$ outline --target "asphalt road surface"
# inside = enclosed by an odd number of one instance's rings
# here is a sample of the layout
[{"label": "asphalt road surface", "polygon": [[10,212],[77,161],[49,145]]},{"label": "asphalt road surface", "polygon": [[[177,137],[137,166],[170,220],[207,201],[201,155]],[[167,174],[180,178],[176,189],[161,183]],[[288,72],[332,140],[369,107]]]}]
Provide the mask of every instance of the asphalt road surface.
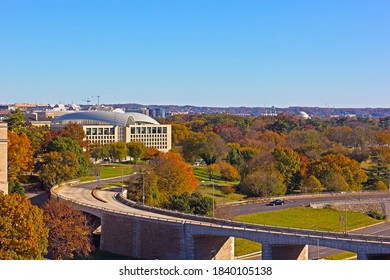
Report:
[{"label": "asphalt road surface", "polygon": [[345,201],[347,198],[347,202],[357,200],[357,201],[365,199],[390,199],[390,192],[388,193],[356,193],[352,194],[348,193],[346,198],[343,194],[324,197],[314,197],[296,198],[292,197],[285,200],[285,205],[270,206],[265,203],[267,202],[245,204],[232,206],[229,206],[229,214],[233,217],[257,213],[297,207],[309,205],[309,204],[314,202],[335,201]]},{"label": "asphalt road surface", "polygon": [[[294,198],[285,199],[285,205],[270,206],[265,202],[232,206],[227,210],[232,217],[238,216],[270,211],[285,209],[308,205],[313,202],[336,201],[346,201],[373,199],[371,200],[386,199],[390,199],[390,193],[358,193],[354,194],[347,194],[347,196],[343,195],[343,194],[325,197]],[[356,233],[390,236],[390,221],[381,223],[368,227],[351,231],[351,232]],[[318,246],[309,246],[309,259],[313,259],[322,258],[343,252],[340,250],[324,247]],[[259,256],[255,256],[249,259],[259,259]]]},{"label": "asphalt road surface", "polygon": [[[335,201],[345,201],[369,199],[390,199],[390,193],[355,193],[357,194],[338,195],[323,197],[308,197],[304,198],[292,197],[285,200],[285,205],[271,206],[267,205],[266,202],[237,205],[229,207],[229,215],[233,216],[233,217],[261,212],[274,211],[274,210],[291,208],[308,205],[312,202]],[[99,191],[99,196],[108,202],[104,203],[97,200],[91,195],[91,189],[94,189],[97,185],[96,181],[73,188],[64,188],[59,190],[59,194],[60,194],[70,197],[75,197],[85,203],[103,207],[108,203],[115,209],[126,212],[128,211],[135,212],[138,214],[147,214],[141,210],[137,210],[133,208],[130,210],[129,207],[120,203],[113,199],[115,193],[119,192],[120,188],[105,189]],[[369,234],[390,236],[390,222],[385,222],[362,229],[355,230],[354,233],[362,233]],[[320,246],[309,246],[309,259],[321,258],[341,252],[340,250],[322,247]],[[112,182],[119,181],[119,178],[102,181],[101,184],[105,184]],[[148,215],[155,216],[156,214],[147,213]],[[250,259],[259,259],[259,256]],[[29,199],[34,200],[34,195]]]}]

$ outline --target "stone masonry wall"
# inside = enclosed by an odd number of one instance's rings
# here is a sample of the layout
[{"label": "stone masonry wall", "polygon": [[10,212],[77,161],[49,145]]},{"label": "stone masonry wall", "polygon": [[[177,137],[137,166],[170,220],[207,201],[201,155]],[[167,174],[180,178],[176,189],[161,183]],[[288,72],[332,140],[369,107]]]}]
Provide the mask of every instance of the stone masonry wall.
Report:
[{"label": "stone masonry wall", "polygon": [[4,123],[0,123],[0,192],[3,192],[4,194],[8,194],[8,161],[7,159],[8,147],[7,124]]},{"label": "stone masonry wall", "polygon": [[100,249],[110,252],[127,256],[139,259],[155,259],[176,260],[185,258],[184,237],[183,228],[181,224],[175,224],[161,221],[142,219],[136,217],[129,219],[129,216],[124,216],[108,213],[102,217],[102,228]]},{"label": "stone masonry wall", "polygon": [[365,214],[371,210],[377,211],[378,212],[382,214],[386,214],[386,202],[369,201],[349,202],[347,203],[339,201],[341,202],[333,202],[315,203],[311,204],[312,209],[313,208],[328,208],[343,211],[348,210],[346,211],[351,211],[363,213]]}]

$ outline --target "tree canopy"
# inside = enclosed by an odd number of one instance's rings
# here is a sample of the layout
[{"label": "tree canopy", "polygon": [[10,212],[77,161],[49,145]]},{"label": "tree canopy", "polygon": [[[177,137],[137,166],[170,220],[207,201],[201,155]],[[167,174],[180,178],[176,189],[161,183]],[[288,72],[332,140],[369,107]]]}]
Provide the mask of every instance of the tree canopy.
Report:
[{"label": "tree canopy", "polygon": [[81,212],[69,206],[64,202],[60,202],[53,200],[49,200],[43,207],[44,213],[43,217],[45,223],[49,229],[49,234],[48,241],[49,245],[48,249],[52,254],[54,258],[58,260],[63,259],[73,259],[76,255],[82,257],[88,256],[92,248],[92,236],[91,227],[89,226],[85,215]]},{"label": "tree canopy", "polygon": [[41,209],[32,205],[28,198],[19,194],[3,195],[0,192],[0,259],[6,260],[37,260],[42,259],[47,252],[48,240],[48,230],[43,221],[43,213]]}]

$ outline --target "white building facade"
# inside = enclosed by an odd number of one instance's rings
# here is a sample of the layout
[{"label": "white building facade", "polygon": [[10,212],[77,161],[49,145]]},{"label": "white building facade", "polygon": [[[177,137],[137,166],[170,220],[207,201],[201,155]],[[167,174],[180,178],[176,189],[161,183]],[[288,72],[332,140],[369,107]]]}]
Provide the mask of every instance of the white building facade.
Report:
[{"label": "white building facade", "polygon": [[146,115],[138,113],[104,112],[106,111],[78,111],[80,112],[64,115],[59,117],[53,121],[53,127],[60,127],[72,122],[82,125],[84,131],[89,142],[105,144],[122,141],[127,143],[132,142],[141,142],[147,147],[151,147],[163,152],[167,152],[171,150],[172,142],[172,132],[171,125],[161,125],[154,119]]}]

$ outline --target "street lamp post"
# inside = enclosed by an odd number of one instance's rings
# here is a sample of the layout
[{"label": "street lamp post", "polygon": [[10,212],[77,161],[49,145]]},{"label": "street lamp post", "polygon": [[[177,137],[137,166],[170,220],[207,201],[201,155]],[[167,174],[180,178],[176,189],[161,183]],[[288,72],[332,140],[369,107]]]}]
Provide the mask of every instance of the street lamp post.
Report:
[{"label": "street lamp post", "polygon": [[215,190],[214,181],[212,180],[208,180],[210,181],[202,181],[203,183],[208,182],[212,182],[212,187],[213,189],[212,194],[213,198],[212,203],[212,215],[214,219],[215,215]]},{"label": "street lamp post", "polygon": [[145,204],[145,185],[144,178],[145,172],[143,172],[142,175],[142,181],[143,179],[142,184],[142,192],[143,190],[142,198],[142,202],[144,206]]},{"label": "street lamp post", "polygon": [[149,174],[150,172],[145,171],[141,173],[139,173],[137,174],[142,174],[142,204],[145,205],[145,183],[144,176],[145,178],[145,173]]},{"label": "street lamp post", "polygon": [[212,179],[213,194],[212,206],[212,210],[213,218],[215,217],[215,193],[214,182]]},{"label": "street lamp post", "polygon": [[348,234],[347,221],[348,223],[348,218],[347,214],[348,216],[347,205],[347,192],[343,192],[341,193],[345,195],[345,218],[344,222],[345,228],[345,234]]},{"label": "street lamp post", "polygon": [[[121,192],[123,196],[124,181],[123,178],[124,177],[124,173],[123,166],[121,166]],[[113,168],[116,168],[116,166],[113,166]]]}]

